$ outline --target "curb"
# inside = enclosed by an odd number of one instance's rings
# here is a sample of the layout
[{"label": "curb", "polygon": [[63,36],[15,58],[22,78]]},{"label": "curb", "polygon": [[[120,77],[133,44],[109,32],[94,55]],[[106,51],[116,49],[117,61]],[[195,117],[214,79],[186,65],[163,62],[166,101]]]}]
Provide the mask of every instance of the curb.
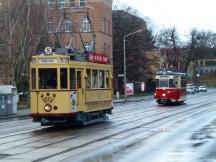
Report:
[{"label": "curb", "polygon": [[125,101],[124,99],[123,99],[119,101],[115,101],[114,99],[113,103],[121,103],[134,102],[145,100],[149,100],[154,99],[153,95],[152,97],[145,98],[135,99],[129,99]]},{"label": "curb", "polygon": [[11,115],[5,116],[7,115],[3,116],[0,116],[0,120],[5,119],[10,119],[14,118],[23,117],[29,116],[29,114],[18,115],[14,114],[15,115]]}]

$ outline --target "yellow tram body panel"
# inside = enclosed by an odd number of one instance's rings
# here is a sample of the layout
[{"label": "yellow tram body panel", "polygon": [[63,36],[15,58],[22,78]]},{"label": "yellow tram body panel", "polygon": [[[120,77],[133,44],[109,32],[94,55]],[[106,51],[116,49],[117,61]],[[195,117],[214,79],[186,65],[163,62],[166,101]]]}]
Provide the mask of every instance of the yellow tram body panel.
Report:
[{"label": "yellow tram body panel", "polygon": [[[53,56],[33,56],[31,66],[31,85],[31,113],[34,114],[57,115],[60,114],[72,114],[78,112],[93,112],[97,111],[102,110],[112,109],[112,100],[113,96],[112,87],[112,66],[108,64],[101,64],[88,62],[74,61],[70,61],[70,56],[59,55]],[[45,84],[42,79],[46,80],[46,74],[49,78],[53,79],[52,75],[56,76],[56,80],[52,82],[55,83],[55,87],[50,88],[45,87]],[[67,77],[61,79],[62,71]],[[47,69],[52,70],[49,74],[45,73]],[[62,82],[66,83],[62,89]],[[49,110],[49,105],[53,109]],[[71,79],[74,74],[74,80]]]},{"label": "yellow tram body panel", "polygon": [[102,108],[108,108],[112,107],[112,92],[109,90],[91,90],[86,92],[86,107],[85,111],[88,112],[92,111],[99,110]]},{"label": "yellow tram body panel", "polygon": [[[57,114],[66,114],[71,113],[70,110],[70,93],[69,91],[63,92],[54,91],[51,91],[47,92],[31,92],[31,98],[35,98],[36,99],[32,100],[31,109],[32,109],[32,113],[37,113],[39,112],[43,114],[48,114],[52,113]],[[46,112],[44,109],[44,108],[46,104],[50,104],[54,109],[53,108],[50,112]]]}]

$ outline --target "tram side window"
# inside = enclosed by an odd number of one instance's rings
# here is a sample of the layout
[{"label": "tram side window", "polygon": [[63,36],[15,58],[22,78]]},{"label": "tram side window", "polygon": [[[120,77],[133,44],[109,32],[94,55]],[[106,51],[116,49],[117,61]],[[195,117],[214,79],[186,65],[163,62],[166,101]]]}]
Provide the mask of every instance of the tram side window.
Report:
[{"label": "tram side window", "polygon": [[87,89],[91,88],[91,71],[92,70],[88,69],[86,71],[87,76],[86,81],[86,88],[89,88]]},{"label": "tram side window", "polygon": [[110,72],[106,71],[106,88],[110,88],[109,79],[109,73]]},{"label": "tram side window", "polygon": [[187,78],[182,78],[181,83],[181,87],[186,87],[187,82],[186,79]]},{"label": "tram side window", "polygon": [[181,86],[179,84],[179,77],[176,76],[174,79],[176,87],[177,87]]},{"label": "tram side window", "polygon": [[57,69],[55,68],[51,69],[51,68],[49,69],[39,69],[39,89],[57,89]]},{"label": "tram side window", "polygon": [[76,69],[72,68],[70,70],[70,89],[76,89],[76,85],[75,74],[75,70]]},{"label": "tram side window", "polygon": [[105,72],[101,70],[100,72],[99,70],[99,88],[105,88]]},{"label": "tram side window", "polygon": [[98,88],[98,70],[92,70],[92,79],[93,83],[92,84],[92,88]]},{"label": "tram side window", "polygon": [[169,87],[173,88],[176,87],[174,80],[175,79],[169,79]]},{"label": "tram side window", "polygon": [[67,89],[68,86],[67,85],[68,78],[67,73],[67,68],[61,68],[60,71],[60,85],[61,89]]},{"label": "tram side window", "polygon": [[156,87],[159,87],[159,79],[156,79]]},{"label": "tram side window", "polygon": [[78,89],[82,88],[82,80],[81,71],[77,71],[77,87]]},{"label": "tram side window", "polygon": [[32,89],[36,89],[36,69],[32,69],[31,74],[32,81],[31,79],[31,81]]}]

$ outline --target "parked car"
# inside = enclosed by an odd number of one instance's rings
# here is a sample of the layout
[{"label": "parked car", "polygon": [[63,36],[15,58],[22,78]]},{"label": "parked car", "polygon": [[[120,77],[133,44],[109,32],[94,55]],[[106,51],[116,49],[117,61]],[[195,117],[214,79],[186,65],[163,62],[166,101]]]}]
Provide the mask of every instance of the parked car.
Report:
[{"label": "parked car", "polygon": [[203,85],[204,86],[199,86],[199,91],[202,92],[207,92],[207,87]]},{"label": "parked car", "polygon": [[193,85],[189,83],[190,84],[186,84],[186,87],[193,86]]},{"label": "parked car", "polygon": [[192,86],[187,86],[186,88],[186,92],[190,94],[195,94],[196,93],[196,89]]},{"label": "parked car", "polygon": [[199,87],[197,86],[192,86],[195,90],[196,93],[199,93]]}]

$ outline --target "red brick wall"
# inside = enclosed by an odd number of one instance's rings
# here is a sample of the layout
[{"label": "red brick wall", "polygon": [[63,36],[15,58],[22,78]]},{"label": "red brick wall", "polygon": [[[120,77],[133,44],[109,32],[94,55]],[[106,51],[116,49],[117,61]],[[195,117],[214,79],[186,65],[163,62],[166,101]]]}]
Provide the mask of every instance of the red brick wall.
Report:
[{"label": "red brick wall", "polygon": [[[83,17],[87,15],[87,11],[88,12],[93,26],[94,31],[96,35],[96,52],[99,53],[103,53],[108,54],[112,59],[112,1],[108,0],[87,0],[87,4],[86,5],[90,7],[88,9],[84,8],[79,9],[75,8],[68,8],[64,10],[71,19],[73,24],[72,28],[73,38],[73,44],[74,48],[80,49],[83,50],[80,38],[78,34],[82,25]],[[51,17],[53,22],[53,30],[54,32],[57,28],[57,16],[63,16],[62,12],[63,10],[54,9],[50,10],[49,9],[48,17]],[[66,45],[66,43],[70,41],[71,37],[71,33],[62,33],[58,35],[62,44]],[[93,33],[92,32],[88,33],[85,33],[81,32],[82,37],[84,42],[91,42],[92,40]],[[53,43],[55,39],[54,34],[55,33],[50,33],[49,36],[52,43]],[[65,29],[62,25],[61,29]],[[105,28],[104,25],[104,19],[105,21]]]}]

